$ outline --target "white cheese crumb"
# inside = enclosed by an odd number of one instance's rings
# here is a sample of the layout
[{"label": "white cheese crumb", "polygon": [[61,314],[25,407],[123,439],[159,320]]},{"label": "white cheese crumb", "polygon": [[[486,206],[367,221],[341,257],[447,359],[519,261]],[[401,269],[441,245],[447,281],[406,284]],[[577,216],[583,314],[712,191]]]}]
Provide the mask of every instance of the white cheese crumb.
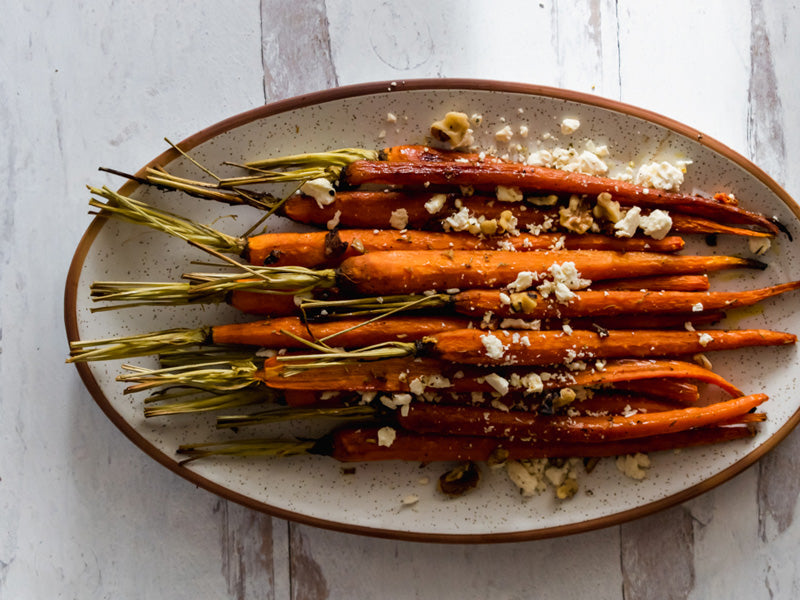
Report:
[{"label": "white cheese crumb", "polygon": [[561,123],[561,130],[562,134],[569,135],[577,131],[581,124],[579,120],[572,118],[564,118]]},{"label": "white cheese crumb", "polygon": [[320,209],[332,203],[335,199],[335,191],[330,180],[323,178],[317,178],[304,182],[300,188],[300,192],[314,198],[317,204]]},{"label": "white cheese crumb", "polygon": [[692,306],[692,312],[701,312],[704,310],[704,306],[702,303],[698,302]]},{"label": "white cheese crumb", "polygon": [[491,373],[485,377],[485,381],[496,391],[501,395],[507,394],[509,389],[509,381],[496,373]]},{"label": "white cheese crumb", "polygon": [[549,267],[548,271],[553,279],[544,282],[536,288],[544,298],[548,298],[551,293],[554,293],[558,302],[565,303],[576,297],[572,290],[582,289],[591,285],[591,281],[587,279],[582,279],[573,262],[565,262],[561,264],[555,263]]},{"label": "white cheese crumb", "polygon": [[440,211],[443,207],[445,203],[447,198],[445,194],[435,194],[423,205],[429,214],[434,214]]},{"label": "white cheese crumb", "polygon": [[518,274],[514,282],[508,285],[508,289],[513,292],[520,292],[531,287],[535,280],[537,275],[536,273],[529,271],[520,271]]},{"label": "white cheese crumb", "polygon": [[647,469],[651,467],[651,462],[647,454],[637,453],[636,454],[617,457],[616,463],[618,470],[634,480],[643,480],[647,475]]},{"label": "white cheese crumb", "polygon": [[541,376],[537,372],[532,372],[520,378],[521,384],[527,393],[539,393],[543,391],[543,381]]},{"label": "white cheese crumb", "polygon": [[490,358],[498,360],[502,358],[505,349],[500,339],[492,334],[482,335],[481,338],[482,343],[486,350],[486,354]]},{"label": "white cheese crumb", "polygon": [[567,335],[571,335],[573,333],[573,329],[567,324],[563,324],[562,327],[563,332]]},{"label": "white cheese crumb", "polygon": [[390,447],[394,442],[396,438],[396,433],[395,429],[387,426],[379,429],[377,433],[378,439],[378,445],[381,446]]},{"label": "white cheese crumb", "polygon": [[690,321],[688,321],[684,323],[684,327],[686,331],[693,332],[695,331],[695,329],[693,325]]},{"label": "white cheese crumb", "polygon": [[513,136],[513,132],[510,126],[506,125],[495,133],[495,140],[502,142],[509,142]]},{"label": "white cheese crumb", "polygon": [[[541,476],[543,473],[537,474],[518,461],[511,460],[506,462],[506,472],[513,483],[519,488],[520,492],[523,497],[530,497],[542,492],[546,488],[546,484],[542,481]],[[542,473],[544,466],[544,460],[542,466]]]},{"label": "white cheese crumb", "polygon": [[683,166],[692,162],[690,161],[679,161],[680,167],[674,165],[666,161],[649,163],[641,166],[635,176],[634,183],[650,188],[654,188],[669,191],[677,191],[684,180]]},{"label": "white cheese crumb", "polygon": [[408,224],[408,219],[409,219],[407,210],[404,208],[399,208],[391,213],[390,222],[391,227],[395,229],[401,230],[406,228]]},{"label": "white cheese crumb", "polygon": [[634,206],[627,211],[624,217],[615,223],[614,227],[617,237],[625,237],[629,238],[633,236],[640,224],[641,218],[641,210],[638,206]]},{"label": "white cheese crumb", "polygon": [[386,117],[386,121],[390,123],[396,123],[397,121],[397,117],[394,113],[388,112]]},{"label": "white cheese crumb", "polygon": [[525,125],[521,125],[518,130],[521,137],[526,138],[529,134],[529,127]]},{"label": "white cheese crumb", "polygon": [[699,342],[703,347],[707,346],[710,342],[712,342],[714,338],[709,334],[707,333],[702,333],[699,337]]},{"label": "white cheese crumb", "polygon": [[658,209],[652,211],[649,215],[640,217],[640,226],[643,232],[654,239],[659,240],[663,239],[669,232],[672,226],[672,220],[667,212]]},{"label": "white cheese crumb", "polygon": [[499,201],[506,202],[518,202],[522,201],[524,197],[519,187],[501,186],[496,187],[496,196]]}]

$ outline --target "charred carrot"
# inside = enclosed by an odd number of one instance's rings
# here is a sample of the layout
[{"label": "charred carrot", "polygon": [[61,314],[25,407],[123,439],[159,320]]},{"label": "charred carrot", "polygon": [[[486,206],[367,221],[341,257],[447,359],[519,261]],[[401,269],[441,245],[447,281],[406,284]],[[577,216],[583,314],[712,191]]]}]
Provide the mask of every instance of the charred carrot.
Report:
[{"label": "charred carrot", "polygon": [[644,290],[685,291],[707,291],[710,287],[708,275],[676,275],[674,276],[660,276],[633,278],[600,281],[590,286],[594,290]]},{"label": "charred carrot", "polygon": [[697,274],[732,268],[765,268],[764,264],[754,260],[728,256],[678,256],[647,253],[619,253],[608,251],[481,252],[459,251],[445,253],[433,251],[399,251],[374,253],[346,259],[339,267],[340,282],[346,282],[363,294],[388,294],[419,293],[432,290],[503,287],[513,283],[521,272],[531,272],[531,283],[540,283],[549,277],[548,270],[555,264],[572,263],[582,277],[591,281],[655,275]]},{"label": "charred carrot", "polygon": [[586,358],[606,358],[676,356],[719,350],[727,350],[748,347],[792,344],[796,342],[796,335],[761,329],[743,330],[671,331],[649,331],[645,334],[634,331],[609,330],[602,336],[595,332],[576,330],[569,334],[553,331],[525,332],[496,331],[489,333],[468,329],[439,333],[428,340],[427,353],[440,359],[468,364],[489,365],[541,365],[562,363],[566,360]]},{"label": "charred carrot", "polygon": [[560,302],[550,295],[546,298],[534,291],[508,295],[494,290],[467,290],[454,296],[455,310],[461,314],[481,316],[490,311],[500,317],[516,316],[526,318],[563,317],[652,313],[666,314],[671,313],[681,313],[690,314],[695,311],[727,309],[752,305],[769,298],[800,288],[800,280],[765,288],[736,292],[621,291],[578,291],[565,302]]},{"label": "charred carrot", "polygon": [[519,251],[546,250],[558,247],[568,250],[599,250],[657,252],[674,252],[683,248],[684,242],[681,237],[671,236],[658,241],[641,238],[617,238],[596,234],[543,234],[539,235],[525,234],[504,238],[477,236],[466,233],[449,233],[406,230],[402,231],[378,229],[365,230],[355,229],[341,229],[327,232],[293,233],[267,233],[248,238],[242,255],[250,264],[278,266],[288,265],[310,267],[338,265],[345,258],[370,252],[394,250],[495,250],[509,248]]},{"label": "charred carrot", "polygon": [[[389,226],[394,212],[405,211],[408,229],[441,230],[447,225],[447,220],[464,208],[477,219],[497,221],[506,210],[517,220],[517,229],[544,232],[561,230],[559,207],[531,206],[525,203],[503,203],[491,196],[467,196],[452,194],[410,192],[354,191],[339,191],[331,203],[320,208],[312,197],[301,195],[293,195],[283,204],[280,211],[283,216],[300,223],[325,227],[328,222],[337,218],[341,227],[366,229],[375,228],[383,229]],[[678,233],[711,234],[715,233],[751,236],[771,236],[772,234],[723,224],[696,216],[673,212],[671,216],[673,222],[672,231]],[[432,200],[436,206],[431,207]]]},{"label": "charred carrot", "polygon": [[339,429],[317,440],[299,442],[283,440],[251,439],[232,442],[221,442],[181,445],[177,453],[186,457],[182,464],[209,456],[269,456],[282,457],[306,454],[329,456],[344,463],[397,460],[425,463],[440,461],[486,461],[500,457],[510,460],[542,458],[604,457],[653,452],[721,443],[753,437],[753,433],[747,426],[702,428],[638,439],[588,444],[563,442],[531,443],[472,436],[456,436],[437,434],[417,434],[398,429],[392,445],[378,445],[378,429],[373,427]]},{"label": "charred carrot", "polygon": [[598,195],[605,192],[611,193],[614,199],[624,205],[683,211],[705,218],[728,223],[755,225],[775,234],[780,232],[774,223],[762,215],[744,210],[737,206],[702,197],[647,188],[627,182],[554,169],[507,163],[476,164],[467,162],[386,162],[365,160],[352,163],[343,170],[341,182],[352,185],[376,184],[404,186],[422,188],[427,185],[441,186],[468,185],[487,187],[506,186],[532,190],[572,194]]},{"label": "charred carrot", "polygon": [[690,407],[655,413],[640,413],[630,416],[547,416],[518,412],[507,412],[478,407],[444,407],[423,403],[412,403],[407,414],[396,415],[398,422],[403,428],[419,433],[437,433],[445,431],[452,435],[498,437],[533,442],[574,442],[589,443],[641,438],[684,431],[731,420],[746,413],[767,400],[766,394],[753,394],[701,407]]}]

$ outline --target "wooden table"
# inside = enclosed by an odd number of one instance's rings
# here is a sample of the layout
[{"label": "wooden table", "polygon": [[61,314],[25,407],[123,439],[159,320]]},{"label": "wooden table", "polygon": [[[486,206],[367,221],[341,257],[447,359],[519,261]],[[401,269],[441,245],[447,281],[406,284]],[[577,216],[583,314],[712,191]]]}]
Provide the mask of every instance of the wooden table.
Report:
[{"label": "wooden table", "polygon": [[155,463],[133,445],[107,420],[84,389],[73,366],[62,364],[66,353],[61,297],[70,256],[87,224],[85,184],[117,183],[95,169],[101,164],[131,169],[162,151],[164,135],[176,141],[227,116],[279,99],[329,87],[367,81],[437,77],[470,77],[520,81],[573,89],[636,104],[694,126],[755,161],[797,198],[800,194],[800,35],[800,8],[790,2],[638,2],[619,0],[454,2],[235,1],[39,2],[4,2],[0,62],[0,169],[6,192],[0,206],[0,261],[2,265],[0,435],[0,598],[460,598],[795,598],[800,596],[800,523],[794,521],[800,482],[800,433],[795,433],[755,466],[709,493],[667,511],[624,525],[566,538],[499,545],[437,545],[366,538],[297,525],[246,509],[200,490]]}]

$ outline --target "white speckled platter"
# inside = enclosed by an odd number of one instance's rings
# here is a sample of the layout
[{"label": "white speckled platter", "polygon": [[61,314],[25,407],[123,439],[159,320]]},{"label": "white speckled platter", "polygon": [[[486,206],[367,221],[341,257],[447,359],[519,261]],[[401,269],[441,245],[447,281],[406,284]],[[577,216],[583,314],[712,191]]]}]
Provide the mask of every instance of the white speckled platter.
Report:
[{"label": "white speckled platter", "polygon": [[[78,367],[91,394],[116,425],[150,456],[182,476],[218,494],[278,516],[333,529],[403,539],[457,542],[507,541],[568,534],[617,523],[672,505],[716,486],[754,462],[793,428],[798,419],[798,351],[795,346],[714,354],[714,369],[748,393],[767,392],[771,398],[764,408],[770,417],[754,439],[718,447],[654,454],[649,478],[637,483],[618,472],[612,460],[603,460],[591,474],[582,476],[580,493],[568,502],[557,502],[550,493],[524,500],[504,474],[483,469],[484,478],[477,491],[450,501],[437,494],[434,483],[444,466],[391,463],[356,465],[355,474],[343,474],[341,465],[323,456],[277,459],[214,459],[178,466],[174,453],[178,444],[216,438],[210,416],[143,420],[141,397],[125,396],[115,377],[120,371],[119,363],[95,363]],[[345,147],[378,148],[400,143],[424,142],[431,123],[451,110],[483,114],[483,122],[476,130],[476,141],[486,147],[498,146],[493,134],[505,125],[529,127],[529,137],[513,139],[533,150],[572,143],[579,147],[588,139],[609,145],[611,161],[619,165],[676,157],[691,159],[683,191],[733,192],[745,207],[777,216],[797,239],[800,209],[777,184],[741,156],[692,129],[646,111],[588,95],[526,85],[470,80],[432,80],[367,84],[295,98],[238,115],[188,138],[178,145],[221,175],[237,173],[222,161],[244,162],[264,157]],[[92,223],[76,252],[67,282],[65,303],[68,338],[87,339],[217,323],[242,318],[228,307],[137,309],[92,313],[87,289],[94,280],[176,281],[201,254],[180,241],[130,225],[97,220]],[[241,235],[259,216],[255,209],[230,207],[173,193],[168,194],[127,184],[122,191],[234,235]],[[763,272],[715,276],[711,284],[716,290],[764,286],[800,278],[800,248],[783,235],[763,258],[770,266]],[[766,303],[762,310],[731,317],[732,325],[800,332],[798,296],[784,296]],[[718,247],[708,247],[701,238],[689,244],[688,252],[749,254],[746,240],[721,238]],[[168,165],[171,172],[196,178],[202,175],[174,152],[165,152],[150,164]],[[564,116],[580,119],[581,128],[569,137],[561,134],[559,125]],[[276,436],[290,431],[288,425],[246,433]],[[411,493],[421,496],[417,505],[401,508],[401,499]],[[292,225],[275,218],[269,230],[291,229]],[[397,116],[396,122],[387,121],[388,112]],[[141,358],[136,364],[155,364]]]}]

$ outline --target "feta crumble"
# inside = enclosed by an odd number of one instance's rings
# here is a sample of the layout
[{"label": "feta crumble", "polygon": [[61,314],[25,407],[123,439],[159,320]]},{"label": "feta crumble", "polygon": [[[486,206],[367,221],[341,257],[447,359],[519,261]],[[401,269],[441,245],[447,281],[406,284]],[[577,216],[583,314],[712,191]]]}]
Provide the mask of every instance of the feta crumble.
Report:
[{"label": "feta crumble", "polygon": [[424,205],[426,211],[430,214],[434,214],[440,211],[443,207],[447,199],[446,194],[436,194],[431,197]]},{"label": "feta crumble", "polygon": [[396,433],[395,429],[387,426],[379,429],[377,433],[378,439],[378,445],[381,446],[390,447],[394,442],[396,438]]},{"label": "feta crumble", "polygon": [[699,337],[699,342],[703,347],[707,346],[710,342],[712,342],[714,338],[709,334],[707,333],[702,333]]},{"label": "feta crumble", "polygon": [[677,191],[684,181],[684,170],[681,168],[692,161],[678,161],[679,166],[674,165],[666,161],[652,162],[641,166],[636,173],[634,180],[635,184],[650,188],[654,188],[669,191]]},{"label": "feta crumble", "polygon": [[579,128],[581,124],[579,120],[572,118],[564,118],[561,123],[561,132],[566,135],[570,135],[576,132]]},{"label": "feta crumble", "polygon": [[481,341],[486,351],[486,355],[490,358],[497,360],[502,359],[505,348],[501,340],[493,334],[489,334],[481,336]]},{"label": "feta crumble", "polygon": [[317,178],[304,182],[300,188],[300,192],[313,198],[320,209],[332,203],[335,199],[335,191],[332,184],[328,179],[322,178]]},{"label": "feta crumble", "polygon": [[409,218],[407,210],[404,208],[399,208],[391,213],[390,222],[391,227],[395,229],[402,230],[407,228]]},{"label": "feta crumble", "polygon": [[513,135],[513,131],[509,125],[505,125],[504,127],[499,130],[495,133],[495,139],[500,142],[508,143],[512,139]]},{"label": "feta crumble", "polygon": [[499,201],[504,202],[519,202],[523,200],[523,195],[520,189],[517,187],[501,186],[496,187],[496,196]]},{"label": "feta crumble", "polygon": [[501,395],[507,394],[509,389],[509,381],[496,373],[491,373],[485,377],[485,381],[497,392]]}]

